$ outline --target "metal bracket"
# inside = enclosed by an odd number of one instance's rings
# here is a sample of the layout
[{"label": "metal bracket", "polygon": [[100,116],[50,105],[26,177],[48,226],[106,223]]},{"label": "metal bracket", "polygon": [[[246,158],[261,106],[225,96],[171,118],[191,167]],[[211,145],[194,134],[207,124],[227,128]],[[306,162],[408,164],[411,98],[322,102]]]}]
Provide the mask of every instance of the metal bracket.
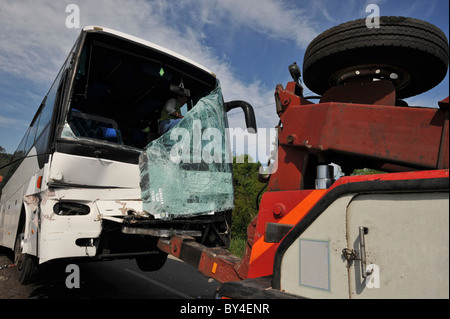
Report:
[{"label": "metal bracket", "polygon": [[363,278],[367,278],[373,271],[367,272],[366,267],[366,262],[365,243],[365,237],[368,233],[368,228],[364,226],[360,226],[359,228],[360,244],[361,264],[361,273]]},{"label": "metal bracket", "polygon": [[202,231],[192,230],[167,229],[145,228],[130,227],[124,226],[121,233],[128,234],[146,235],[163,238],[161,237],[169,238],[175,235],[185,235],[193,237],[202,237]]},{"label": "metal bracket", "polygon": [[353,261],[354,260],[358,260],[360,261],[361,269],[361,274],[363,278],[367,278],[368,276],[372,274],[373,270],[372,269],[369,273],[366,269],[366,264],[365,241],[365,237],[368,233],[368,228],[364,226],[360,226],[359,228],[360,246],[360,258],[358,258],[358,256],[357,252],[353,249],[347,248],[342,249],[342,253],[345,259],[349,262]]}]

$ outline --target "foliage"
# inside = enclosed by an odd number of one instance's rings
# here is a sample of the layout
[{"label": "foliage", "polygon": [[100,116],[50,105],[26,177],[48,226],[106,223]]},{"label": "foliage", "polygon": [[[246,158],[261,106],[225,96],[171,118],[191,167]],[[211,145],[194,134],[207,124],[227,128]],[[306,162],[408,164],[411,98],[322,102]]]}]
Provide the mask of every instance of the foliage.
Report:
[{"label": "foliage", "polygon": [[235,201],[235,205],[232,217],[232,237],[246,239],[247,235],[246,236],[247,227],[253,218],[257,215],[258,211],[256,202],[258,194],[265,185],[265,184],[258,181],[258,174],[260,163],[254,163],[251,157],[247,155],[240,155],[233,158],[233,178]]},{"label": "foliage", "polygon": [[4,166],[8,164],[12,155],[11,154],[7,154],[5,149],[1,146],[0,147],[0,182],[3,180],[3,176],[1,175],[5,175],[2,173],[7,169],[1,169]]},{"label": "foliage", "polygon": [[385,172],[373,169],[365,168],[361,169],[355,169],[352,173],[351,175],[353,176],[356,175],[366,175],[381,174],[385,173]]},{"label": "foliage", "polygon": [[11,156],[10,154],[7,154],[5,149],[1,146],[0,147],[0,168],[8,163]]},{"label": "foliage", "polygon": [[240,258],[244,257],[247,240],[248,239],[241,237],[233,237],[230,243],[229,250],[232,254]]}]

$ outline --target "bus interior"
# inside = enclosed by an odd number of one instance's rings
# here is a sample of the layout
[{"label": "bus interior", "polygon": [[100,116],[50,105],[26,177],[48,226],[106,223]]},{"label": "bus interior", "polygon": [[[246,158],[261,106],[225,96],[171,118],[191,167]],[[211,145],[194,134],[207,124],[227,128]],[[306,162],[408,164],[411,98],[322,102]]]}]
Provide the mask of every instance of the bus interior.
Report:
[{"label": "bus interior", "polygon": [[191,109],[199,99],[207,95],[216,86],[216,80],[214,75],[184,62],[157,50],[153,50],[138,44],[104,36],[100,33],[88,33],[84,46],[80,51],[80,56],[67,115],[67,122],[75,138],[86,138],[143,149],[149,142],[159,137],[158,128],[158,121],[162,108],[167,100],[172,97],[175,91],[180,90],[189,95],[187,103],[187,110]]}]

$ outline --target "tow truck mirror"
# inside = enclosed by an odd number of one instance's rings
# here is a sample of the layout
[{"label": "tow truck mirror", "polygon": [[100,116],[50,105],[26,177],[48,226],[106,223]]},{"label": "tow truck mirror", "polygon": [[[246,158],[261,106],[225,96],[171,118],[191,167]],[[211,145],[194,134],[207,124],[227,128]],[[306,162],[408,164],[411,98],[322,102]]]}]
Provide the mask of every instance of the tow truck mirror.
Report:
[{"label": "tow truck mirror", "polygon": [[239,100],[234,100],[236,101],[232,101],[226,102],[224,103],[224,107],[226,112],[239,107],[243,109],[247,129],[252,133],[256,133],[257,132],[257,128],[255,115],[253,107],[247,102]]}]

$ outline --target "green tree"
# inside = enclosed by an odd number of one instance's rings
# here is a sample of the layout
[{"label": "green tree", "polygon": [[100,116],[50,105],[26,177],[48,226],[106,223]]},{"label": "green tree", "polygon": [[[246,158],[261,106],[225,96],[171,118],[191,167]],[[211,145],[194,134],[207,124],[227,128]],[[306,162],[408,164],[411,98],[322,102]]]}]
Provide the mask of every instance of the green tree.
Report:
[{"label": "green tree", "polygon": [[[12,155],[11,154],[7,154],[5,148],[4,149],[1,145],[0,148],[0,183],[1,183],[5,174],[7,168],[6,167],[2,169],[2,167],[8,164]],[[0,188],[1,190],[1,186]]]},{"label": "green tree", "polygon": [[0,148],[0,168],[7,164],[8,164],[9,161],[12,155],[7,153],[6,152],[5,147],[4,149],[1,145]]},{"label": "green tree", "polygon": [[256,203],[258,194],[265,185],[265,184],[258,181],[258,174],[260,163],[254,163],[251,157],[247,155],[240,155],[233,158],[233,177],[235,200],[235,205],[232,217],[232,236],[236,238],[246,239],[247,226],[258,213],[257,205]]}]

